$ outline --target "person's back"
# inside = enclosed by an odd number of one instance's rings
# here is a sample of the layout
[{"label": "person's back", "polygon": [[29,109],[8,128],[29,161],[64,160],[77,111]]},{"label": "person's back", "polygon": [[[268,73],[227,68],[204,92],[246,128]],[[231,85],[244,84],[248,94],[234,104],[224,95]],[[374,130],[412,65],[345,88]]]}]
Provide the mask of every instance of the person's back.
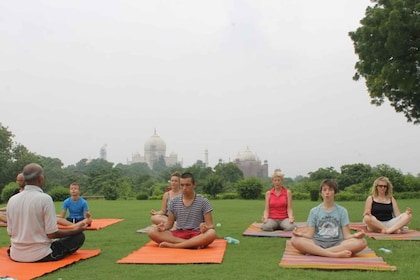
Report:
[{"label": "person's back", "polygon": [[49,246],[52,241],[45,235],[57,231],[57,224],[55,215],[49,215],[46,213],[54,213],[55,209],[52,199],[48,194],[43,193],[42,189],[33,185],[27,185],[24,191],[11,197],[8,203],[8,232],[11,237],[11,246],[10,255],[13,260],[24,262],[29,262],[40,259],[52,252]]},{"label": "person's back", "polygon": [[62,230],[58,229],[54,203],[51,197],[43,192],[44,180],[44,175],[43,168],[38,164],[32,163],[25,166],[23,170],[24,177],[27,184],[22,192],[10,198],[7,207],[7,231],[10,237],[11,243],[8,252],[10,259],[21,262],[34,262],[57,261],[77,251],[86,239],[83,233],[87,226],[83,224],[76,226],[72,229]]}]

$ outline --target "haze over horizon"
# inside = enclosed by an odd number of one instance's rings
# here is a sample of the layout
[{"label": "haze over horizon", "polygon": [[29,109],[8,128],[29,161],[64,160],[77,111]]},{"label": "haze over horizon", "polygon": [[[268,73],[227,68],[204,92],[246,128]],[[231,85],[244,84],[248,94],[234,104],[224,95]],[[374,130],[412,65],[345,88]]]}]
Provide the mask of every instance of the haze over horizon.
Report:
[{"label": "haze over horizon", "polygon": [[358,59],[348,32],[356,30],[370,1],[360,0],[288,2],[271,0],[155,1],[35,1],[0,1],[0,105],[0,122],[15,135],[14,140],[38,155],[61,159],[65,166],[74,164],[84,158],[98,158],[101,147],[107,144],[107,159],[114,163],[126,163],[134,153],[144,154],[144,143],[155,131],[167,144],[167,154],[175,152],[186,167],[204,159],[204,151],[208,149],[210,166],[214,167],[220,159],[227,162],[248,148],[263,161],[268,160],[270,173],[279,167],[287,177],[304,176],[320,168],[333,167],[338,171],[341,165],[359,163],[372,165],[385,164],[416,176],[420,171],[420,126],[409,123],[387,103],[380,107],[372,106],[364,81],[353,82],[354,66]]}]

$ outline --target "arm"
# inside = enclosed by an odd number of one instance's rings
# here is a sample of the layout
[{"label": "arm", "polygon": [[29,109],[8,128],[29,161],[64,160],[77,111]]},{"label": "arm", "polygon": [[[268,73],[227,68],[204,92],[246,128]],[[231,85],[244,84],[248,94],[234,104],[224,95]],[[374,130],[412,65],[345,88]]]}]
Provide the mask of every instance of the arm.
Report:
[{"label": "arm", "polygon": [[393,207],[393,213],[394,217],[396,217],[400,215],[401,213],[398,206],[397,202],[393,196],[391,199]]},{"label": "arm", "polygon": [[212,212],[211,211],[204,214],[204,223],[200,224],[200,230],[203,234],[204,233],[209,229],[214,229],[212,214]]},{"label": "arm", "polygon": [[295,219],[294,219],[292,203],[292,192],[289,190],[287,190],[287,200],[288,204],[287,209],[288,216],[290,223],[294,223]]},{"label": "arm", "polygon": [[345,240],[348,239],[355,238],[359,239],[364,237],[365,235],[364,231],[359,231],[353,234],[351,234],[350,230],[349,225],[347,225],[342,227],[343,236]]},{"label": "arm", "polygon": [[175,221],[175,217],[173,213],[171,212],[169,212],[168,218],[166,222],[167,223],[159,223],[161,224],[157,225],[158,227],[158,231],[162,232],[171,229],[173,226]]},{"label": "arm", "polygon": [[167,202],[169,194],[169,192],[165,192],[162,198],[161,205],[161,210],[157,211],[153,209],[150,212],[151,215],[162,215],[166,214],[167,208]]},{"label": "arm", "polygon": [[295,227],[293,231],[293,235],[300,237],[309,238],[307,239],[312,239],[315,231],[315,227],[311,227],[299,228]]},{"label": "arm", "polygon": [[58,217],[63,218],[65,218],[67,210],[66,212],[66,210],[62,210],[60,214],[59,213]]},{"label": "arm", "polygon": [[367,215],[371,215],[372,201],[372,196],[368,196],[368,197],[365,202],[365,209],[363,215],[363,216]]},{"label": "arm", "polygon": [[67,229],[63,230],[64,229],[59,229],[55,232],[50,234],[47,234],[47,237],[51,239],[60,238],[66,237],[81,233],[82,232],[87,228],[87,225],[83,224],[80,224],[76,227],[71,229]]},{"label": "arm", "polygon": [[265,208],[263,212],[262,222],[264,223],[268,220],[269,210],[269,203],[270,191],[267,191],[265,195]]}]

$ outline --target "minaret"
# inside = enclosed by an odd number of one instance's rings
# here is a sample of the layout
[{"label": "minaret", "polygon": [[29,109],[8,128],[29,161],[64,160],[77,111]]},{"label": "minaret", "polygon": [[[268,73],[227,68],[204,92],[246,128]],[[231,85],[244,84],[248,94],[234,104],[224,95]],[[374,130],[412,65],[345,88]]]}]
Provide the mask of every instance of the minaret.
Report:
[{"label": "minaret", "polygon": [[106,149],[107,145],[106,143],[100,150],[100,158],[104,160],[107,160],[107,153]]},{"label": "minaret", "polygon": [[208,149],[205,149],[205,167],[208,167],[208,163],[209,165],[208,160]]}]

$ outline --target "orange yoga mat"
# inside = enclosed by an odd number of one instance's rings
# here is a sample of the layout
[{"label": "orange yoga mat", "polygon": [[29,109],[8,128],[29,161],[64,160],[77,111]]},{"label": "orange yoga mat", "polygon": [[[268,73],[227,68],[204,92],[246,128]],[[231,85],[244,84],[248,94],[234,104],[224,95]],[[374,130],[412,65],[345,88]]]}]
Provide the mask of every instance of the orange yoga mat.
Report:
[{"label": "orange yoga mat", "polygon": [[[87,227],[87,230],[98,230],[116,223],[123,221],[123,219],[113,218],[109,218],[105,219],[93,219],[91,226]],[[63,226],[59,225],[59,228],[62,229],[70,228],[72,226]]]},{"label": "orange yoga mat", "polygon": [[[100,229],[119,222],[123,221],[123,219],[113,218],[108,218],[106,219],[93,219],[91,226],[86,229],[91,230],[98,230]],[[59,225],[58,227],[61,229],[71,228],[71,226],[65,226]],[[0,226],[7,226],[7,223],[0,222]]]},{"label": "orange yoga mat", "polygon": [[7,254],[7,247],[2,247],[0,250],[0,278],[8,276],[18,280],[33,279],[54,271],[79,261],[81,260],[90,258],[99,255],[101,251],[100,249],[90,250],[79,249],[77,252],[61,260],[53,262],[31,263],[25,263],[15,262],[10,259]]},{"label": "orange yoga mat", "polygon": [[285,251],[281,260],[278,266],[285,268],[313,269],[330,270],[362,270],[385,271],[393,271],[397,270],[397,266],[392,266],[386,263],[382,258],[377,256],[374,251],[367,247],[355,256],[350,258],[335,258],[306,255],[302,254],[292,246],[290,240],[287,239]]},{"label": "orange yoga mat", "polygon": [[367,236],[373,239],[380,240],[420,240],[420,231],[409,229],[405,230],[400,233],[391,234],[387,234],[371,232],[367,232],[367,229],[365,224],[361,222],[354,222],[349,224],[350,229],[355,230],[364,230],[366,235]]},{"label": "orange yoga mat", "polygon": [[178,264],[201,263],[222,263],[227,244],[227,242],[223,239],[217,239],[206,248],[202,249],[188,249],[166,248],[160,248],[154,241],[150,241],[138,250],[117,261],[118,264]]}]

